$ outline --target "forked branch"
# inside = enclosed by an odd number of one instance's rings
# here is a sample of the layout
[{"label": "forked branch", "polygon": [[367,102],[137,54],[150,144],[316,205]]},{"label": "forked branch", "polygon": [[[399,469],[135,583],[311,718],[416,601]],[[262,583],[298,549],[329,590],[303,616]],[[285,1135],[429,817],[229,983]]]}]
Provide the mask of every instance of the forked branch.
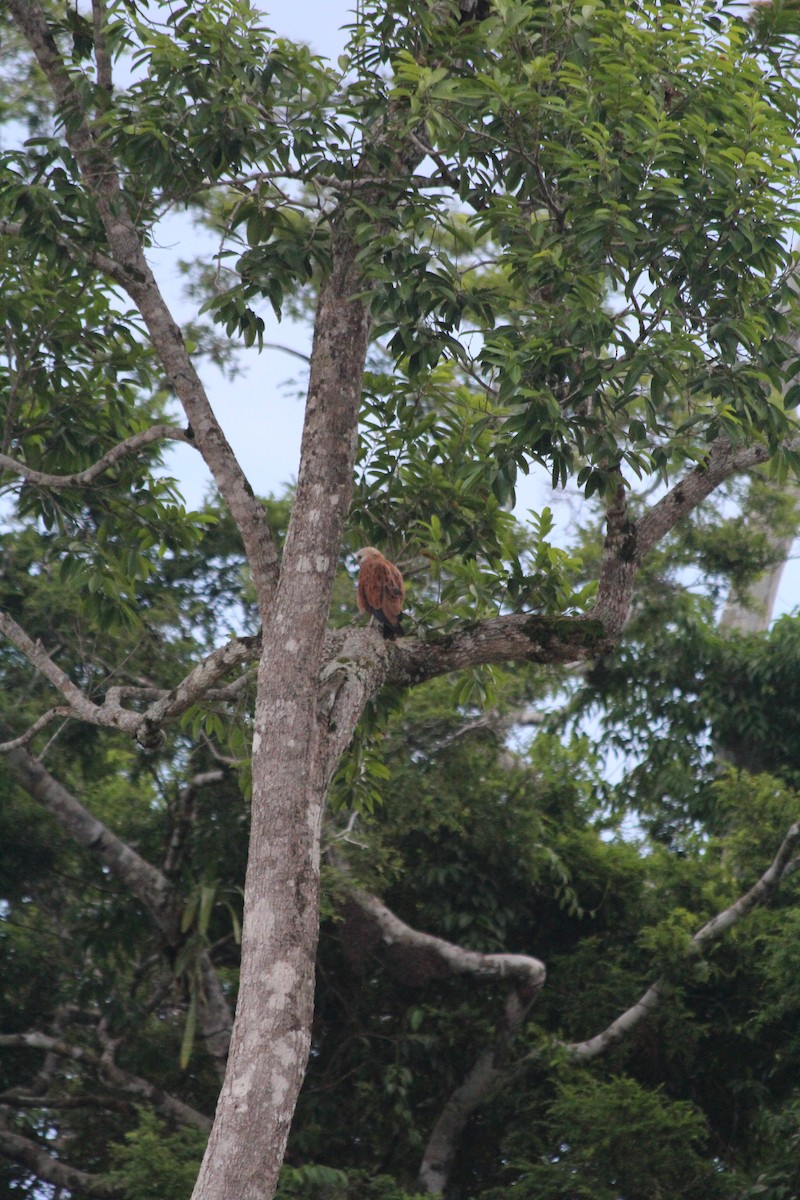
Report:
[{"label": "forked branch", "polygon": [[[462,1083],[452,1092],[435,1125],[423,1156],[419,1174],[419,1185],[432,1195],[441,1195],[446,1188],[461,1136],[472,1113],[492,1096],[498,1087],[508,1082],[511,1076],[507,1064],[511,1044],[523,1027],[530,1003],[530,997],[516,997],[512,992],[492,1043],[482,1051]],[[773,861],[752,888],[702,926],[692,937],[686,956],[689,962],[774,892],[793,864],[793,855],[800,839],[800,821],[789,829]],[[596,1036],[583,1042],[549,1044],[549,1048],[558,1048],[574,1062],[590,1061],[629,1035],[657,1009],[662,1000],[663,983],[658,979],[625,1011]],[[521,1063],[541,1061],[548,1050],[540,1046],[520,1059]]]}]

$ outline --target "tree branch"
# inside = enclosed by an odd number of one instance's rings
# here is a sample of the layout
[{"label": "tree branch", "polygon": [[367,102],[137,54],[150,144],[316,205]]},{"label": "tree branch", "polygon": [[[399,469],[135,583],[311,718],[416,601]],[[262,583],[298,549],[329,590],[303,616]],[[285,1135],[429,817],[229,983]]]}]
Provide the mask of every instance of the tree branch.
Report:
[{"label": "tree branch", "polygon": [[427,633],[425,639],[408,637],[392,642],[384,641],[374,629],[352,626],[328,632],[319,683],[317,703],[323,724],[320,747],[326,758],[328,782],[342,754],[347,748],[366,704],[385,686],[410,687],[450,672],[491,663],[510,662],[530,662],[552,664],[587,661],[607,652],[612,646],[601,621],[592,617],[548,616],[521,613],[502,616],[463,625],[460,629],[448,634]]},{"label": "tree branch", "polygon": [[120,1189],[112,1185],[101,1176],[93,1175],[73,1167],[54,1158],[45,1146],[0,1127],[0,1155],[24,1167],[40,1179],[66,1190],[71,1194],[88,1197],[118,1197],[122,1194]]},{"label": "tree branch", "polygon": [[113,726],[135,734],[138,722],[137,715],[118,708],[102,713],[100,707],[88,699],[81,690],[53,660],[44,649],[39,641],[34,642],[8,613],[0,612],[0,630],[52,686],[59,690],[69,704],[72,715],[93,724]]},{"label": "tree branch", "polygon": [[[132,735],[146,749],[157,748],[163,740],[162,725],[211,693],[215,682],[235,666],[256,659],[261,647],[261,636],[235,638],[212,651],[172,690],[109,688],[100,706],[87,698],[48,654],[39,641],[34,642],[9,614],[0,612],[0,630],[28,660],[68,701],[68,707],[56,706],[45,713],[23,734],[0,745],[0,753],[26,745],[47,724],[57,716],[73,717],[101,727],[117,729]],[[121,700],[124,694],[140,695],[144,693],[158,696],[143,713],[123,707]],[[238,691],[232,684],[233,692],[225,690],[219,698],[228,699]]]},{"label": "tree branch", "polygon": [[184,1125],[188,1125],[204,1130],[210,1130],[211,1120],[196,1109],[145,1080],[116,1066],[109,1055],[101,1055],[80,1046],[76,1046],[38,1031],[31,1031],[26,1033],[0,1034],[0,1047],[20,1047],[36,1050],[43,1050],[91,1067],[104,1081],[129,1095],[148,1102],[163,1115]]},{"label": "tree branch", "polygon": [[523,996],[514,988],[509,994],[492,1043],[483,1050],[464,1080],[450,1095],[429,1137],[418,1172],[418,1183],[422,1190],[434,1195],[442,1195],[447,1187],[461,1136],[472,1114],[489,1099],[504,1078],[513,1042],[521,1030],[534,999],[534,995]]},{"label": "tree branch", "polygon": [[83,487],[91,484],[108,469],[129,455],[133,454],[144,446],[159,440],[180,441],[194,447],[193,439],[186,429],[166,424],[158,424],[132,435],[113,447],[90,467],[70,475],[55,475],[35,470],[4,454],[0,454],[0,469],[17,474],[26,483],[48,488]]},{"label": "tree branch", "polygon": [[[765,901],[777,888],[792,865],[792,855],[800,839],[800,821],[789,829],[772,863],[755,884],[736,901],[705,924],[693,935],[686,957],[688,961],[700,954],[706,946],[715,941],[759,904]],[[630,1034],[648,1016],[658,1007],[662,997],[663,980],[656,980],[634,1004],[594,1037],[582,1042],[564,1043],[563,1047],[574,1061],[588,1061],[598,1056]],[[535,1051],[528,1059],[540,1057],[540,1051]]]},{"label": "tree branch", "polygon": [[[434,1128],[425,1151],[419,1171],[419,1183],[429,1194],[442,1195],[447,1185],[460,1138],[470,1116],[509,1077],[507,1066],[511,1044],[521,1029],[536,990],[520,996],[511,993],[493,1043],[483,1051],[462,1084],[451,1094]],[[687,959],[694,957],[769,896],[793,867],[792,855],[800,839],[800,821],[790,828],[774,860],[753,887],[731,905],[702,926],[692,937]],[[573,1061],[581,1062],[593,1059],[630,1034],[657,1009],[662,999],[663,983],[660,979],[651,985],[636,1002],[597,1036],[580,1043],[556,1043]],[[543,1050],[538,1048],[523,1058],[523,1063],[542,1059]],[[545,967],[540,963],[543,983]]]},{"label": "tree branch", "polygon": [[168,881],[162,874],[88,811],[39,761],[24,748],[18,747],[8,753],[5,760],[16,778],[35,800],[54,816],[63,829],[76,844],[88,850],[124,884],[127,889],[150,913],[169,944],[174,945],[180,936],[180,921]]},{"label": "tree branch", "polygon": [[[607,511],[607,527],[596,602],[589,615],[601,621],[609,636],[616,640],[627,618],[637,572],[647,554],[670,532],[679,521],[696,507],[722,483],[733,475],[768,461],[774,452],[764,443],[735,449],[726,438],[720,438],[712,447],[706,459],[675,485],[634,524],[628,518],[625,484],[621,476]],[[796,452],[800,450],[800,438],[794,436],[783,444],[784,449]]]},{"label": "tree branch", "polygon": [[177,685],[148,707],[143,714],[137,714],[138,726],[137,737],[141,744],[147,745],[153,731],[157,733],[164,722],[180,714],[207,694],[212,685],[235,666],[256,659],[261,649],[261,634],[255,636],[234,638],[209,654]]},{"label": "tree branch", "polygon": [[348,899],[377,931],[383,944],[402,967],[405,976],[423,982],[426,978],[450,975],[474,975],[480,978],[514,980],[520,994],[528,1000],[543,986],[546,975],[545,965],[539,960],[528,955],[471,951],[436,936],[421,932],[406,924],[375,896],[353,887],[347,887]]},{"label": "tree branch", "polygon": [[[774,453],[763,443],[735,450],[726,439],[719,439],[713,446],[706,460],[698,465],[682,480],[676,484],[637,522],[635,559],[638,566],[650,550],[686,515],[699,504],[724,481],[737,473],[767,462]],[[784,448],[795,452],[800,451],[800,438],[795,437],[784,442]]]},{"label": "tree branch", "polygon": [[107,1111],[129,1112],[131,1103],[128,1099],[112,1098],[107,1093],[99,1094],[86,1093],[67,1096],[57,1096],[38,1094],[29,1094],[13,1089],[0,1093],[0,1104],[13,1108],[25,1109],[29,1108],[40,1109],[66,1110],[90,1108]]},{"label": "tree branch", "polygon": [[[386,644],[390,659],[386,683],[409,686],[416,685],[441,674],[494,662],[513,661],[556,664],[588,660],[607,650],[612,643],[601,621],[592,614],[585,616],[552,616],[529,613],[505,615],[467,624],[452,633],[428,635],[425,640],[406,638]],[[362,632],[375,643],[375,630],[367,629]]]},{"label": "tree branch", "polygon": [[[25,748],[17,748],[7,753],[6,762],[18,780],[34,799],[53,815],[67,834],[80,846],[88,850],[119,879],[148,912],[162,936],[165,947],[174,951],[181,941],[181,911],[178,899],[168,879],[87,810]],[[204,952],[199,958],[203,984],[198,1016],[203,1040],[219,1074],[224,1073],[233,1019],[222,986],[208,954]]]},{"label": "tree branch", "polygon": [[[95,247],[72,239],[60,233],[53,233],[54,240],[70,257],[73,261],[88,263],[101,273],[106,275],[124,288],[128,280],[127,272],[115,260]],[[3,218],[0,221],[0,235],[18,238],[24,236],[24,224]]]},{"label": "tree branch", "polygon": [[76,87],[62,59],[39,0],[6,0],[7,7],[27,40],[53,92],[57,106],[64,119],[65,136],[104,227],[111,254],[121,271],[117,278],[138,307],[167,376],[185,410],[198,447],[243,539],[263,620],[268,616],[278,577],[278,555],[265,510],[255,496],[217,420],[179,330],[163,298],[145,256],[140,237],[127,206],[116,166],[105,143],[95,140]]},{"label": "tree branch", "polygon": [[[435,1125],[427,1144],[419,1171],[419,1186],[432,1194],[440,1195],[445,1189],[461,1135],[472,1113],[487,1099],[504,1076],[512,1044],[522,1027],[535,997],[545,981],[546,971],[542,961],[527,955],[475,952],[412,928],[390,911],[377,897],[352,887],[347,892],[349,902],[377,933],[395,968],[401,972],[406,982],[421,983],[440,975],[471,974],[480,978],[512,980],[514,984],[508,996],[491,1044],[484,1049],[463,1082],[452,1092]],[[337,857],[336,866],[343,867]]]},{"label": "tree branch", "polygon": [[183,859],[187,840],[192,830],[194,819],[194,802],[197,789],[221,781],[225,778],[225,771],[219,769],[203,772],[193,776],[185,786],[180,789],[178,796],[178,810],[172,821],[172,831],[162,866],[164,877],[171,881],[177,878]]},{"label": "tree branch", "polygon": [[43,728],[59,717],[69,718],[72,714],[72,709],[62,706],[53,708],[43,714],[21,735],[5,742],[0,743],[0,754],[4,754],[17,748],[26,746]]}]

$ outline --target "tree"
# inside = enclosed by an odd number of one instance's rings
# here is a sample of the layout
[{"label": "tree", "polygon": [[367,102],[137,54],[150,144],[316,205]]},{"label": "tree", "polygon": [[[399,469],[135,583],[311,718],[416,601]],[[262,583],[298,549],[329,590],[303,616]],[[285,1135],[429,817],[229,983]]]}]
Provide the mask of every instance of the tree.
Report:
[{"label": "tree", "polygon": [[[29,0],[3,0],[13,70],[34,64],[53,101],[53,127],[6,156],[0,197],[8,326],[2,468],[16,485],[16,511],[28,531],[7,537],[16,565],[0,621],[20,695],[4,747],[8,771],[129,894],[185,986],[185,1052],[196,1030],[223,1083],[195,1198],[272,1195],[309,1054],[319,913],[320,841],[324,803],[333,779],[367,804],[387,698],[452,673],[512,662],[555,667],[609,656],[626,625],[637,575],[674,527],[734,475],[767,464],[778,474],[798,467],[790,342],[795,302],[787,235],[795,223],[797,94],[779,56],[765,59],[757,33],[729,11],[642,3],[623,11],[594,5],[399,3],[364,5],[338,68],[270,34],[245,0],[220,0],[165,9],[94,0],[87,12]],[[162,213],[189,204],[202,209],[236,257],[205,307],[247,346],[263,339],[259,304],[307,303],[315,313],[302,448],[290,516],[257,500],[226,440],[187,343],[166,306],[146,254]],[[182,828],[211,762],[170,803],[175,852],[158,869],[59,781],[42,760],[55,720],[92,731],[60,737],[55,757],[83,789],[98,775],[136,781],[132,745],[175,768],[200,739],[232,729],[228,758],[247,758],[252,786],[236,1017],[210,934],[216,889],[199,878],[191,898],[179,870]],[[419,934],[357,886],[349,895],[369,923],[450,971],[515,981],[494,1041],[444,1109],[421,1178],[428,1191],[442,1191],[465,1123],[500,1073],[545,975],[531,954],[483,953]],[[220,627],[247,614],[225,580],[209,618],[192,586],[192,554],[204,529],[156,475],[158,448],[171,439],[187,442],[205,459],[245,560],[255,622],[224,642]],[[375,541],[419,574],[414,635],[386,645],[370,627],[327,625],[344,548]],[[518,472],[536,467],[604,504],[606,527],[594,585],[584,586],[574,557],[550,544],[548,514],[521,530],[508,514]],[[99,1014],[95,1031],[104,1051],[15,1031],[2,1044],[66,1056],[202,1129],[208,1119],[114,1064],[115,1019]],[[48,1154],[45,1122],[37,1140],[2,1130],[2,1153],[58,1187],[104,1195],[120,1185]],[[694,931],[693,954],[773,891],[786,872],[798,834],[795,824],[765,859],[766,874]],[[614,1044],[662,999],[656,983],[595,1042],[568,1038],[570,1055],[586,1059]],[[47,635],[62,591],[74,625],[63,649]],[[200,628],[160,591],[173,565]],[[136,631],[135,649],[115,661],[114,638],[124,624]],[[114,62],[132,63],[129,85],[114,85]],[[483,685],[473,674],[456,695],[462,704]],[[153,663],[158,630],[168,631],[168,653]],[[111,732],[92,761],[94,730]],[[187,424],[168,418],[175,398]]]}]

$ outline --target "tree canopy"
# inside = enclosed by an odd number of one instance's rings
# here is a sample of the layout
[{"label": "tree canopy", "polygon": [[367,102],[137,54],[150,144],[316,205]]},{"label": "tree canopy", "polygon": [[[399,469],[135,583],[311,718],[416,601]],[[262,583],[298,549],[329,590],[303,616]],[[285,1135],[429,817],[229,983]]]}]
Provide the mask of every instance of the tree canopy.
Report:
[{"label": "tree canopy", "polygon": [[[792,13],[748,15],[716,3],[406,0],[359,4],[337,64],[270,32],[268,15],[244,0],[141,4],[136,0],[0,0],[0,254],[5,340],[0,366],[2,519],[0,777],[0,1178],[10,1194],[183,1200],[354,1200],[710,1197],[777,1200],[797,1190],[797,881],[797,618],[748,637],[717,626],[720,596],[745,597],[797,524],[786,482],[798,470],[796,233],[799,103]],[[268,312],[307,321],[312,332],[298,482],[284,496],[257,498],[224,434],[226,396],[204,384],[204,364],[263,350]],[[197,317],[181,331],[149,263],[161,220],[185,211],[215,233],[217,257],[191,266]],[[356,616],[352,551],[377,544],[406,574],[408,635],[388,642]],[[163,456],[174,441],[203,456],[215,486],[200,512],[188,512]],[[520,473],[536,475],[544,502],[523,519],[514,508]],[[553,511],[575,515],[559,537]]]}]

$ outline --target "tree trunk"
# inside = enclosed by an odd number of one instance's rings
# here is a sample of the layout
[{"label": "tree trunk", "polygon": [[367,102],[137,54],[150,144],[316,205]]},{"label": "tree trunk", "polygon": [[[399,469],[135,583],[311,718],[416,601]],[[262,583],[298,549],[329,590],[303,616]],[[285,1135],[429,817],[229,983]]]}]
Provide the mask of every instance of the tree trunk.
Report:
[{"label": "tree trunk", "polygon": [[274,606],[264,631],[264,651],[260,660],[254,731],[252,824],[246,886],[239,996],[226,1078],[218,1103],[215,1123],[194,1193],[194,1200],[264,1200],[274,1192],[310,1048],[318,922],[321,817],[330,771],[321,729],[324,713],[318,706],[318,683],[331,590],[352,490],[360,386],[368,339],[368,320],[365,302],[350,299],[361,287],[351,245],[342,237],[334,245],[334,270],[322,288],[317,314],[303,439],[302,462]]},{"label": "tree trunk", "polygon": [[[763,573],[747,591],[747,605],[741,604],[734,596],[729,595],[719,622],[721,630],[749,633],[765,632],[769,628],[782,575],[796,538],[797,530],[783,536],[776,536],[767,528],[765,532],[775,552],[776,560],[773,566]],[[787,489],[796,502],[800,501],[800,489],[795,485],[787,485]]]}]

